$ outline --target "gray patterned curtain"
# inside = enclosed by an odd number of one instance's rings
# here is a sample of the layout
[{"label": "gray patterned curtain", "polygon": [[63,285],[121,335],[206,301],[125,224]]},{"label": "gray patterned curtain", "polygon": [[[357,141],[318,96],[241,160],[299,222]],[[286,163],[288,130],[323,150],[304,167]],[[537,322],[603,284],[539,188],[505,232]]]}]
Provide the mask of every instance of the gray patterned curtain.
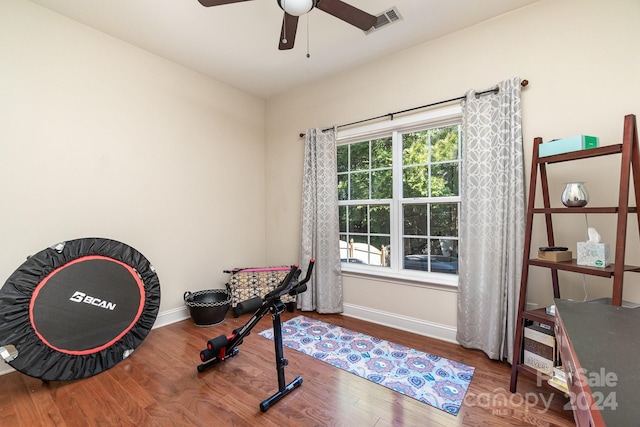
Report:
[{"label": "gray patterned curtain", "polygon": [[458,311],[457,316],[457,340],[465,347],[483,350],[491,359],[512,361],[514,335],[517,311],[524,240],[525,218],[524,173],[520,99],[520,78],[514,78],[497,84],[498,93],[477,96],[472,89],[462,102],[462,158],[461,195]]},{"label": "gray patterned curtain", "polygon": [[310,129],[306,131],[305,145],[304,168],[302,199],[302,238],[300,256],[300,264],[303,269],[312,257],[316,260],[314,271],[306,292],[298,296],[298,308],[304,311],[315,310],[319,313],[338,313],[343,311],[343,295],[339,246],[338,189],[337,178],[336,129],[324,132],[319,129]]}]

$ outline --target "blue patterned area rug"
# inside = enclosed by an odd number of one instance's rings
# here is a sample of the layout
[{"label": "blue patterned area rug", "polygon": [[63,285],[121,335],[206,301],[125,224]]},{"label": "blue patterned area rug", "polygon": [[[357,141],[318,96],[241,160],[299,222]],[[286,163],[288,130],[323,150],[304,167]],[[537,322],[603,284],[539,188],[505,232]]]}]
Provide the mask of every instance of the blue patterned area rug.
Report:
[{"label": "blue patterned area rug", "polygon": [[[282,323],[283,344],[286,346],[415,399],[457,416],[474,373],[474,367],[383,340],[304,316],[300,316]],[[273,339],[273,328],[260,332],[264,338]]]}]

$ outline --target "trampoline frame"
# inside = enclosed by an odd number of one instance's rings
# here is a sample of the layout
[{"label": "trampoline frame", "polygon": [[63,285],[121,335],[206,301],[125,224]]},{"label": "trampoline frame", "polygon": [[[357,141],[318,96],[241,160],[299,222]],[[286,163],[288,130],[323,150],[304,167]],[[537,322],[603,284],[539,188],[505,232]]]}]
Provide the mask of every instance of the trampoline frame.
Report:
[{"label": "trampoline frame", "polygon": [[[0,291],[0,350],[0,356],[11,353],[4,360],[13,368],[27,375],[45,380],[73,380],[92,376],[112,367],[130,355],[142,342],[152,328],[158,313],[160,302],[160,283],[154,268],[148,260],[137,250],[121,242],[103,238],[85,238],[66,241],[45,249],[31,256],[9,277]],[[130,273],[140,291],[140,303],[134,318],[114,337],[108,341],[89,349],[78,351],[56,347],[47,342],[33,322],[33,305],[47,281],[65,268],[86,260],[96,259],[111,261],[123,267]],[[116,308],[104,305],[104,309]],[[110,278],[102,278],[103,282]]]}]

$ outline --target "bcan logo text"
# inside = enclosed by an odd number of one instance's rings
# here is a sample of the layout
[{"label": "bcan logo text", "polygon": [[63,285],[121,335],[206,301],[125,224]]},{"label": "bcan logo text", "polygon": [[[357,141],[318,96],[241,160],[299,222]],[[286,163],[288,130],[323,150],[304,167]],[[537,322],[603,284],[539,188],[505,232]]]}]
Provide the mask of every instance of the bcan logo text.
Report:
[{"label": "bcan logo text", "polygon": [[88,304],[105,309],[113,311],[116,307],[116,303],[105,301],[99,298],[93,297],[84,293],[79,291],[75,291],[73,295],[68,299],[74,302],[80,303],[84,303]]}]

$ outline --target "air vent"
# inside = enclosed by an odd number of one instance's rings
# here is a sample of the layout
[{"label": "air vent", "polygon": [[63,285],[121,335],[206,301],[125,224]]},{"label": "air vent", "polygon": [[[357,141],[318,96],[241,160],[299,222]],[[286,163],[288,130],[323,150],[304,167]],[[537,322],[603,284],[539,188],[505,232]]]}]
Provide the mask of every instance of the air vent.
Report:
[{"label": "air vent", "polygon": [[369,30],[364,33],[369,34],[383,27],[387,26],[392,23],[398,21],[402,19],[396,7],[393,8],[384,12],[377,16],[376,15],[377,20],[373,27]]}]

